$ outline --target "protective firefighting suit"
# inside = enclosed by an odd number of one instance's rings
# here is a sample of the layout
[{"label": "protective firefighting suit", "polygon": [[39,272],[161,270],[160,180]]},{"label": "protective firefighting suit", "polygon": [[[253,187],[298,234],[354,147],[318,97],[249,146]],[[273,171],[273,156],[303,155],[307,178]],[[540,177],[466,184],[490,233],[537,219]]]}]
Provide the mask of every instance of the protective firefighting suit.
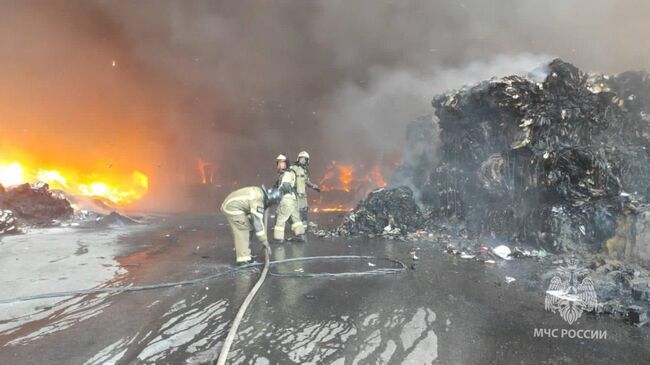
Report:
[{"label": "protective firefighting suit", "polygon": [[297,200],[296,209],[298,210],[300,219],[303,225],[304,230],[308,231],[308,213],[309,209],[306,188],[309,187],[316,190],[320,190],[317,185],[313,184],[309,179],[309,173],[307,167],[299,164],[295,164],[290,167],[294,172],[296,176],[296,194]]},{"label": "protective firefighting suit", "polygon": [[276,221],[273,233],[273,239],[280,242],[284,241],[285,226],[290,217],[292,221],[291,229],[296,237],[303,239],[305,231],[296,205],[297,203],[297,199],[295,191],[296,183],[296,175],[294,171],[290,169],[287,169],[282,171],[278,179],[277,186],[284,194],[281,199],[276,214]]},{"label": "protective firefighting suit", "polygon": [[[296,174],[296,187],[297,207],[300,215],[300,219],[306,231],[309,229],[308,215],[309,211],[309,204],[307,200],[307,187],[309,187],[319,192],[320,192],[320,187],[309,180],[309,169],[306,164],[304,165],[298,162],[290,167]],[[301,152],[301,154],[305,154],[308,163],[309,155],[305,152]],[[303,157],[300,154],[299,157]]]},{"label": "protective firefighting suit", "polygon": [[264,190],[259,187],[254,186],[239,189],[229,194],[225,199],[221,207],[221,212],[225,215],[230,226],[234,237],[234,243],[237,263],[242,263],[252,260],[250,246],[250,232],[254,231],[257,238],[265,247],[268,247],[268,241],[266,231],[264,224],[264,215],[266,206],[274,203],[266,198]]}]

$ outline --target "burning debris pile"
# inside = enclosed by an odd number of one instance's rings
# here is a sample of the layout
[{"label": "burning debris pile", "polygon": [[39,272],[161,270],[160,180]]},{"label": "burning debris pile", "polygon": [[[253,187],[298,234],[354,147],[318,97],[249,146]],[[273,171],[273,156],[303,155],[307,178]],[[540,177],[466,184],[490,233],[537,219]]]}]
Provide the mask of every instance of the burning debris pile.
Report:
[{"label": "burning debris pile", "polygon": [[560,60],[553,60],[544,71],[545,79],[512,76],[488,81],[435,98],[433,102],[441,129],[441,162],[431,173],[428,185],[421,188],[429,191],[427,203],[437,208],[439,216],[458,216],[464,218],[472,232],[532,243],[554,251],[572,250],[585,247],[598,251],[604,242],[615,234],[620,218],[635,211],[635,201],[646,197],[650,183],[650,149],[649,111],[650,84],[647,73],[626,73],[616,76],[589,75]]},{"label": "burning debris pile", "polygon": [[35,184],[23,184],[7,189],[0,190],[0,206],[3,210],[8,211],[20,221],[27,224],[40,226],[50,224],[55,220],[69,219],[72,216],[73,210],[68,200],[60,193],[50,190],[48,184],[44,183],[39,183]]},{"label": "burning debris pile", "polygon": [[346,236],[362,234],[372,236],[379,234],[394,236],[400,236],[423,227],[424,221],[421,211],[414,199],[412,190],[404,186],[393,189],[381,189],[371,192],[366,199],[362,200],[353,211],[345,217],[344,222],[336,229],[339,235]]},{"label": "burning debris pile", "polygon": [[[566,62],[554,60],[544,69],[536,70],[527,77],[513,76],[490,80],[436,97],[433,101],[440,130],[436,162],[431,157],[432,147],[436,145],[433,122],[417,121],[408,135],[431,136],[430,145],[408,142],[419,149],[397,170],[401,177],[392,182],[411,186],[427,211],[424,226],[452,217],[464,221],[471,235],[495,237],[506,240],[524,242],[555,251],[569,251],[585,248],[594,251],[600,250],[605,242],[625,229],[632,231],[635,227],[622,225],[626,218],[639,212],[639,201],[650,199],[650,77],[646,72],[627,72],[613,76],[587,74]],[[388,221],[387,209],[377,207],[368,211],[363,201],[349,216],[339,230],[345,233],[379,232]],[[372,201],[376,204],[389,206],[389,199],[379,204],[376,196]]]},{"label": "burning debris pile", "polygon": [[[61,225],[85,227],[98,227],[121,226],[139,224],[135,220],[111,211],[104,214],[86,210],[74,210],[71,200],[76,198],[66,196],[63,192],[56,190],[51,190],[48,184],[40,182],[33,184],[23,184],[5,188],[0,185],[0,235],[20,233],[24,227],[40,227]],[[101,211],[103,206],[106,210],[110,207],[95,202],[97,208]]]}]

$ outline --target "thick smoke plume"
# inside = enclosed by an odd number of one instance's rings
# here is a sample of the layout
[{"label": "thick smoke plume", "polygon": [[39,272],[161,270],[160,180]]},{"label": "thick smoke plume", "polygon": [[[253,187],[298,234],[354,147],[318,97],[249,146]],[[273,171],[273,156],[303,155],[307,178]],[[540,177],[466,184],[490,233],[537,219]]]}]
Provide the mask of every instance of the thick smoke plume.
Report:
[{"label": "thick smoke plume", "polygon": [[445,1],[258,1],[24,1],[6,2],[0,15],[0,155],[9,158],[27,154],[42,161],[64,161],[88,169],[141,170],[150,176],[150,193],[142,203],[144,209],[189,210],[185,190],[199,181],[198,160],[207,161],[216,167],[215,179],[227,186],[273,182],[273,159],[279,151],[293,155],[305,148],[313,155],[313,174],[319,176],[330,159],[356,164],[393,166],[402,151],[406,123],[431,111],[429,101],[437,93],[485,78],[528,71],[554,55],[587,69],[611,73],[649,67],[650,53],[646,39],[650,26],[646,19],[650,4],[644,1]]}]

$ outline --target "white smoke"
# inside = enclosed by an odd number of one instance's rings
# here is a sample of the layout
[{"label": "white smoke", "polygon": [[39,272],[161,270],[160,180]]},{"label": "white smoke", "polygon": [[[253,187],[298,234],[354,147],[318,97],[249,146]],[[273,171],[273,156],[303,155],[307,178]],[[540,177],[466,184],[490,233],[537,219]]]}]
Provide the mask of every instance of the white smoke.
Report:
[{"label": "white smoke", "polygon": [[321,133],[327,143],[333,146],[340,159],[353,155],[359,151],[374,151],[368,163],[379,164],[388,164],[387,157],[398,155],[404,144],[405,126],[420,116],[432,113],[431,99],[436,95],[490,78],[511,75],[524,75],[550,61],[554,57],[547,55],[524,54],[500,55],[484,60],[470,62],[456,67],[432,67],[427,73],[398,68],[376,67],[370,70],[368,79],[357,82],[346,81],[333,95],[322,116],[324,129]]}]

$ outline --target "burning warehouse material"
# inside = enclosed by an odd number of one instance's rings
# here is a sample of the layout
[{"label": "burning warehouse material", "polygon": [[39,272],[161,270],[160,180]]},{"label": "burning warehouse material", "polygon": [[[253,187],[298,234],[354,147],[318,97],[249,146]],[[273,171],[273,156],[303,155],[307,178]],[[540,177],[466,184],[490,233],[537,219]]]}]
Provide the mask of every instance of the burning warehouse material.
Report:
[{"label": "burning warehouse material", "polygon": [[650,245],[650,83],[646,72],[619,72],[647,68],[650,2],[638,1],[405,1],[121,1],[90,0],[84,1],[5,1],[0,16],[0,80],[0,346],[0,364],[395,364],[648,363],[650,336]]},{"label": "burning warehouse material", "polygon": [[312,201],[312,211],[316,213],[321,212],[347,212],[353,209],[351,202],[357,201],[369,192],[378,188],[385,188],[387,185],[383,172],[386,168],[382,169],[381,165],[375,165],[371,167],[363,165],[357,165],[342,163],[338,161],[331,161],[327,167],[323,175],[318,184],[321,190],[319,194],[313,196]]},{"label": "burning warehouse material", "polygon": [[148,192],[148,176],[139,171],[134,171],[129,174],[115,171],[110,163],[105,169],[105,173],[89,172],[82,173],[71,167],[64,169],[46,169],[38,166],[37,162],[23,163],[15,161],[8,163],[0,162],[0,183],[7,187],[16,185],[35,183],[43,183],[54,189],[58,189],[72,195],[83,196],[101,199],[109,203],[122,205],[127,204],[142,198]]},{"label": "burning warehouse material", "polygon": [[373,187],[385,187],[388,183],[384,180],[380,166],[375,166],[370,169],[364,169],[365,166],[355,166],[348,164],[341,164],[336,161],[332,161],[327,168],[325,173],[319,184],[321,187],[322,191],[326,191],[341,190],[347,192],[355,192],[366,189],[370,186]]},{"label": "burning warehouse material", "polygon": [[22,184],[0,192],[0,207],[6,211],[10,211],[19,220],[32,225],[49,225],[55,220],[62,220],[70,218],[73,214],[73,210],[69,202],[61,192],[55,192],[51,191],[46,183],[32,184]]},{"label": "burning warehouse material", "polygon": [[[402,175],[397,183],[405,183],[417,191],[429,225],[452,217],[461,219],[472,237],[488,237],[531,244],[552,251],[593,251],[608,250],[625,258],[635,258],[648,262],[646,242],[634,241],[635,227],[646,215],[639,215],[650,193],[650,81],[646,72],[628,72],[613,76],[588,74],[557,58],[545,67],[534,71],[526,77],[512,76],[490,80],[436,97],[433,101],[440,131],[437,161],[431,160],[431,148],[422,150],[422,136],[433,138],[433,123],[417,121],[410,127],[424,132],[408,134],[411,153],[420,157],[405,162],[396,173]],[[417,217],[421,215],[399,210],[372,209],[372,219],[356,219],[367,214],[366,203],[379,204],[373,194],[348,216],[339,231],[345,233],[380,233],[383,228],[374,223],[380,220],[386,225],[389,218],[398,215]],[[391,206],[390,194],[384,193],[386,209]],[[408,207],[414,207],[415,199],[411,198]],[[350,231],[351,222],[358,226]]]},{"label": "burning warehouse material", "polygon": [[52,189],[48,183],[40,181],[32,184],[26,183],[5,187],[0,184],[0,235],[21,233],[23,228],[34,227],[44,227],[64,225],[69,226],[106,226],[114,224],[133,224],[137,222],[116,212],[122,210],[116,202],[102,195],[87,194],[89,195],[75,194],[57,189]]}]

